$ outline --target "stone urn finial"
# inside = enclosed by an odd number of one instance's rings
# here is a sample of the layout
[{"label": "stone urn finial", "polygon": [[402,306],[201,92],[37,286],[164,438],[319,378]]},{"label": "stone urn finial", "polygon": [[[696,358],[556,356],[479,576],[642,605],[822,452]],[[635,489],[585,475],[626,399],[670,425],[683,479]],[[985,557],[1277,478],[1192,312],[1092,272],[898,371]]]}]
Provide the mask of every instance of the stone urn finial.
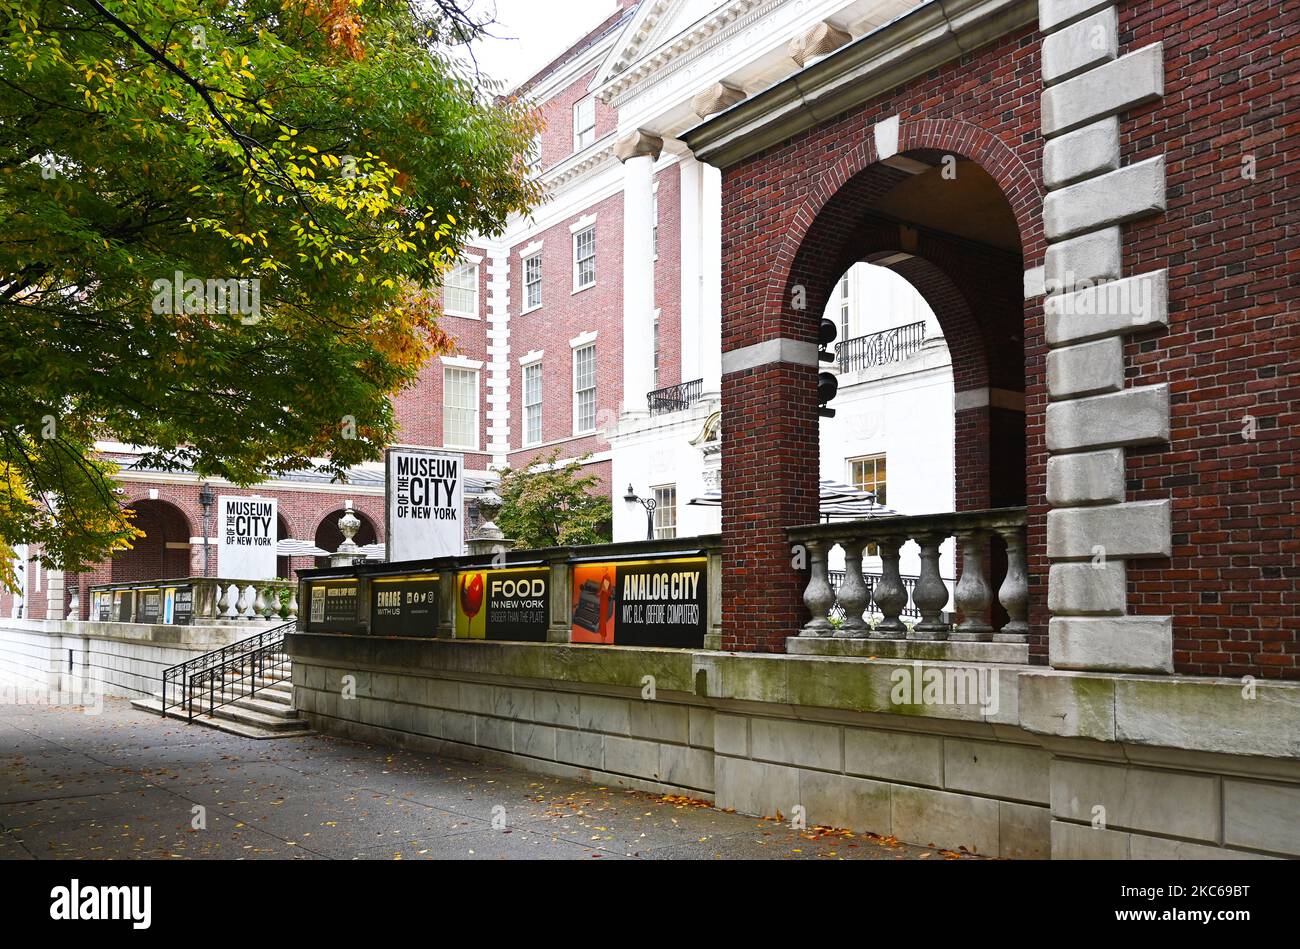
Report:
[{"label": "stone urn finial", "polygon": [[491,490],[487,490],[478,497],[478,508],[481,515],[480,523],[475,533],[476,539],[488,539],[499,540],[504,536],[501,530],[494,522],[504,504],[501,497]]},{"label": "stone urn finial", "polygon": [[472,533],[467,545],[471,555],[496,554],[506,552],[515,546],[516,541],[504,537],[503,532],[494,522],[504,503],[501,497],[489,488],[477,497],[477,504],[481,517],[479,525]]},{"label": "stone urn finial", "polygon": [[355,543],[354,538],[362,523],[349,505],[338,521],[338,526],[344,538],[337,550],[331,557],[330,565],[335,567],[342,566],[346,567],[365,559],[365,555]]},{"label": "stone urn finial", "polygon": [[339,554],[345,553],[352,554],[357,552],[358,548],[354,541],[355,536],[361,525],[361,521],[357,517],[349,505],[338,522],[338,526],[344,538],[338,549]]}]

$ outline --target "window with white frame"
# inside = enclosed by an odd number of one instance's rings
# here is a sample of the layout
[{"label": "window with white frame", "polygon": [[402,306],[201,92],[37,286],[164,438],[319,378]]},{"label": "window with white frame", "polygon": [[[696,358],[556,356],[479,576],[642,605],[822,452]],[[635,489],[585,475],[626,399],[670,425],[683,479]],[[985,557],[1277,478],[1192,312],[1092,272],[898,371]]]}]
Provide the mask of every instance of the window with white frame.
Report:
[{"label": "window with white frame", "polygon": [[575,435],[594,431],[596,427],[596,348],[594,343],[576,348],[573,353],[574,391],[574,415]]},{"label": "window with white frame", "polygon": [[653,335],[653,386],[656,391],[659,387],[660,363],[660,309],[654,310]]},{"label": "window with white frame", "polygon": [[596,265],[595,256],[596,238],[595,225],[591,226],[574,234],[574,284],[575,290],[584,288],[594,285],[596,278]]},{"label": "window with white frame", "polygon": [[877,503],[884,505],[886,501],[886,455],[881,454],[850,459],[848,460],[850,484],[861,490],[872,492],[876,495]]},{"label": "window with white frame", "polygon": [[443,297],[444,311],[447,315],[478,318],[479,270],[477,263],[462,263],[454,268],[447,276],[444,282]]},{"label": "window with white frame", "polygon": [[542,259],[540,251],[524,260],[524,310],[532,309],[542,305]]},{"label": "window with white frame", "polygon": [[595,101],[592,95],[578,101],[574,106],[574,152],[580,151],[594,143],[596,134]]},{"label": "window with white frame", "polygon": [[523,367],[523,389],[524,421],[523,445],[535,445],[542,441],[542,365],[540,361]]},{"label": "window with white frame", "polygon": [[652,240],[653,256],[657,261],[659,252],[658,238],[659,240],[659,200],[657,191],[653,198],[652,207]]},{"label": "window with white frame", "polygon": [[443,411],[443,444],[447,447],[478,449],[478,370],[453,366],[444,366]]},{"label": "window with white frame", "polygon": [[676,484],[654,486],[652,490],[656,506],[653,512],[653,521],[655,539],[668,539],[677,537],[676,506]]},{"label": "window with white frame", "polygon": [[840,341],[849,339],[851,308],[851,290],[850,273],[845,273],[840,282],[839,287],[840,319]]}]

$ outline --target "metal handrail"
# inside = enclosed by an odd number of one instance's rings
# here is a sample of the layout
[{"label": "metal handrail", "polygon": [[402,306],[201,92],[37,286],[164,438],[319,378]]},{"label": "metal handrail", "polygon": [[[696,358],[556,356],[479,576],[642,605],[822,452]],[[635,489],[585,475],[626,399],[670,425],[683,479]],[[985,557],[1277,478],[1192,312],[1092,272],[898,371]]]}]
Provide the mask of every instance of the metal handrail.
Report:
[{"label": "metal handrail", "polygon": [[[207,714],[212,714],[215,709],[251,695],[267,684],[281,681],[288,676],[289,661],[284,649],[284,635],[297,627],[297,620],[293,620],[167,669],[163,673],[162,713],[165,718],[169,708],[181,708],[189,721],[194,721],[196,698],[200,709],[206,705]],[[261,686],[256,683],[259,677],[270,681]]]}]

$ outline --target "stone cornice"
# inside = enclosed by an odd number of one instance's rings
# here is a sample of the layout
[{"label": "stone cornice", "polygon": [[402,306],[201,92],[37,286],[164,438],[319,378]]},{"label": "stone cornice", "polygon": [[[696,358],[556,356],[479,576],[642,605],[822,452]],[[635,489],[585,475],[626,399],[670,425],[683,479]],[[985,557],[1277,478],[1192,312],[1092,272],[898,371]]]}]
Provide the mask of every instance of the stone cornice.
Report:
[{"label": "stone cornice", "polygon": [[594,146],[546,170],[541,177],[549,192],[554,192],[583,177],[588,173],[613,161],[617,137],[610,135]]},{"label": "stone cornice", "polygon": [[[787,0],[735,0],[718,9],[709,17],[699,22],[678,37],[670,44],[658,49],[652,56],[644,56],[630,63],[617,59],[611,78],[595,93],[604,103],[616,105],[638,93],[647,81],[656,83],[744,27]],[[688,57],[687,52],[696,54]]]},{"label": "stone cornice", "polygon": [[725,168],[854,107],[1012,31],[1037,22],[1038,6],[1034,0],[932,0],[681,135],[699,160]]}]

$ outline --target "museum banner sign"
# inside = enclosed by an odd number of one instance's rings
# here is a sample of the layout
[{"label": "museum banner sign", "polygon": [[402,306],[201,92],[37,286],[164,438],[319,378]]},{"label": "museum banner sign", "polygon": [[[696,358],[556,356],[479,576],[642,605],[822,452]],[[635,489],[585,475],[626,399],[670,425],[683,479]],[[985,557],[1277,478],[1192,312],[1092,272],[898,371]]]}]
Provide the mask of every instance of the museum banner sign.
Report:
[{"label": "museum banner sign", "polygon": [[354,579],[334,581],[318,581],[310,584],[308,590],[308,605],[307,632],[359,632],[364,631],[360,618],[359,601],[359,582]]},{"label": "museum banner sign", "polygon": [[703,558],[650,560],[574,564],[571,641],[577,643],[683,647],[699,648],[703,646],[708,614],[707,561]]},{"label": "museum banner sign", "polygon": [[466,570],[457,574],[456,638],[508,641],[546,642],[549,620],[550,572],[548,568],[530,568]]},{"label": "museum banner sign", "polygon": [[465,479],[465,464],[463,455],[412,448],[391,448],[386,453],[386,499],[385,504],[387,560],[391,563],[457,556],[462,553],[465,536],[463,518]]},{"label": "museum banner sign", "polygon": [[217,572],[220,577],[235,580],[267,580],[275,578],[277,567],[277,532],[278,500],[251,496],[231,496],[223,495],[218,498],[218,557]]}]

